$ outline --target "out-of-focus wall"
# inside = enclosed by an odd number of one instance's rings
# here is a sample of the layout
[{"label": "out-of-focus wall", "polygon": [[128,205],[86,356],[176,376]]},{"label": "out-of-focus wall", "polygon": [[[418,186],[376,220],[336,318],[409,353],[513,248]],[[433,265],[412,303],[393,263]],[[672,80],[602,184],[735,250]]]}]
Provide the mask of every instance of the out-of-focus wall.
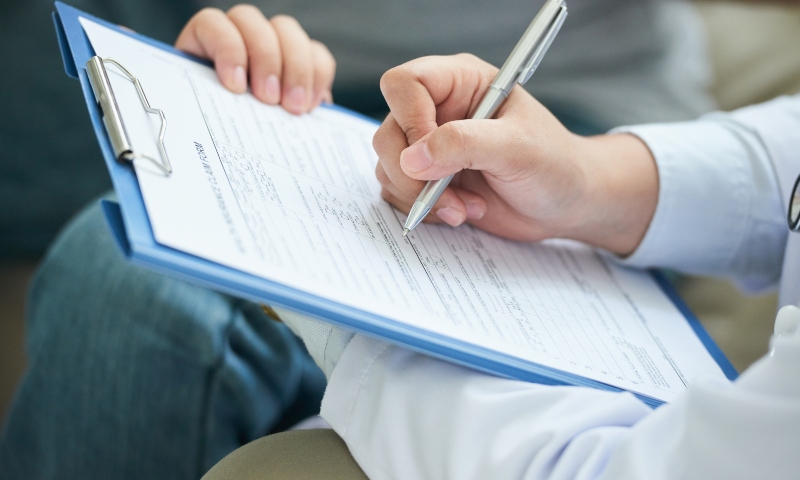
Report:
[{"label": "out-of-focus wall", "polygon": [[792,7],[720,2],[704,2],[697,4],[708,27],[709,47],[716,77],[713,92],[722,109],[727,110],[765,101],[780,95],[800,92],[800,7]]},{"label": "out-of-focus wall", "polygon": [[[716,78],[713,91],[721,109],[729,110],[765,101],[780,95],[800,92],[800,7],[791,7],[722,2],[701,2],[698,6],[708,28],[709,48]],[[745,296],[727,281],[704,278],[683,278],[678,284],[678,291],[737,369],[741,371],[766,353],[777,306],[777,295],[773,293]]]},{"label": "out-of-focus wall", "polygon": [[[0,261],[39,256],[64,222],[84,204],[111,186],[90,122],[79,83],[65,74],[51,15],[55,8],[53,0],[4,0],[0,17],[0,160]],[[144,0],[133,2],[122,0],[67,0],[71,5],[165,41],[172,42],[180,28],[196,8],[193,1],[176,1]]]}]

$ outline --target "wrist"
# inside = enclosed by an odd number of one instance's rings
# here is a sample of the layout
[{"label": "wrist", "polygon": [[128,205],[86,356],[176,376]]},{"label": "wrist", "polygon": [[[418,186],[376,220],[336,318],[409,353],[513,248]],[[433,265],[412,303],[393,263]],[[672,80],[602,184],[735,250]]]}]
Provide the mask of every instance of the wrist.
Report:
[{"label": "wrist", "polygon": [[576,206],[579,210],[576,216],[577,220],[569,237],[612,252],[625,257],[634,252],[641,242],[653,217],[657,203],[659,187],[658,172],[654,157],[645,143],[636,136],[629,134],[612,134],[589,137],[576,137],[574,147],[575,159],[582,167],[586,179],[585,188],[581,200]]}]

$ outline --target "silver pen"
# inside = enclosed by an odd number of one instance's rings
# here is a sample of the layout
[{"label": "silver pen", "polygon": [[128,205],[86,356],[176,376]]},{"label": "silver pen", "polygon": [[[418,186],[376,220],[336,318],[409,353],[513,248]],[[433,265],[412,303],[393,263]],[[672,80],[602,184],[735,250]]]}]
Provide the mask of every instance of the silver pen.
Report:
[{"label": "silver pen", "polygon": [[[487,119],[492,117],[517,83],[524,85],[535,71],[566,18],[567,8],[564,0],[547,0],[526,30],[495,78],[471,118],[476,119]],[[452,175],[442,179],[428,182],[415,201],[405,223],[403,233],[404,237],[424,219],[454,176]]]}]

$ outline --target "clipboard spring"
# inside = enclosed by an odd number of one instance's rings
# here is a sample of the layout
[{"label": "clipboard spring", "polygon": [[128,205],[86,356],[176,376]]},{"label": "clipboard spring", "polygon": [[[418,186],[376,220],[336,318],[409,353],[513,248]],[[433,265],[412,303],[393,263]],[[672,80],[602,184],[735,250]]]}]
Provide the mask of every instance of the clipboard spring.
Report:
[{"label": "clipboard spring", "polygon": [[[102,58],[94,55],[86,64],[87,74],[95,96],[103,115],[103,120],[117,161],[133,163],[137,159],[146,159],[153,163],[167,176],[171,175],[172,169],[164,144],[164,140],[167,123],[163,110],[152,107],[149,102],[138,78],[119,62],[110,57]],[[161,125],[158,137],[158,147],[161,157],[161,161],[151,156],[135,152],[132,147],[104,64],[109,63],[117,67],[134,85],[144,108],[148,113],[160,115]]]}]

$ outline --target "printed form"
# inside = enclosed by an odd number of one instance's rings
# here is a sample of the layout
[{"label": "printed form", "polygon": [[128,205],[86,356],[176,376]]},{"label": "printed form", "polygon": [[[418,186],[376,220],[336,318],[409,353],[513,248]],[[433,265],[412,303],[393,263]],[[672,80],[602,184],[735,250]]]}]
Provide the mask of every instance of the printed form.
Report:
[{"label": "printed form", "polygon": [[[155,237],[161,244],[411,326],[662,400],[671,401],[695,376],[726,378],[682,315],[647,273],[619,268],[585,246],[567,240],[527,244],[506,241],[473,228],[421,225],[406,238],[401,237],[404,216],[382,200],[374,171],[377,159],[370,143],[376,124],[335,108],[321,108],[300,117],[258,102],[251,94],[235,95],[224,89],[211,68],[151,46],[82,18],[81,22],[99,56],[115,58],[140,78],[152,106],[163,109],[169,122],[164,142],[175,172],[168,177],[145,161],[137,161],[135,168]],[[106,65],[129,134],[135,147],[157,156],[155,140],[160,121],[144,112],[132,84],[112,66]]]}]

